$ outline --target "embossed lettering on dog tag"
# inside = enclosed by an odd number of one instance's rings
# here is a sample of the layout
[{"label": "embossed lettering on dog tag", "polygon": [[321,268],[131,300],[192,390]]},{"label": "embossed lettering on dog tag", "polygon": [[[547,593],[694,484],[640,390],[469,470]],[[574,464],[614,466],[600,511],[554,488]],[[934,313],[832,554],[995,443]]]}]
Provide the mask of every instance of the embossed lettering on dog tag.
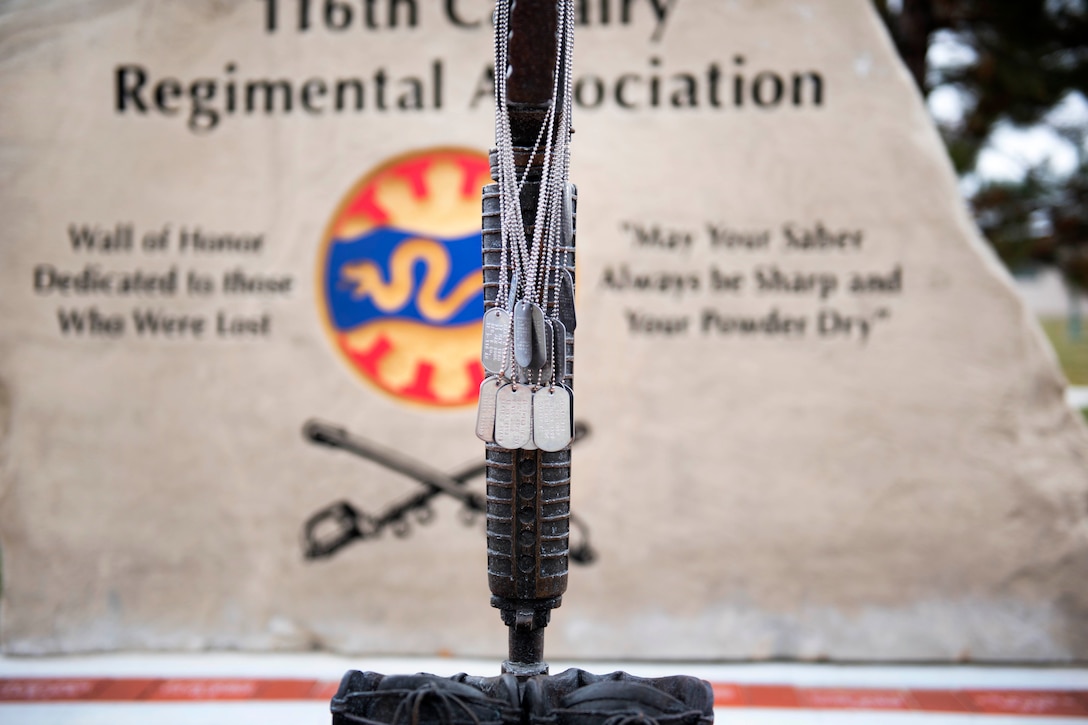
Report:
[{"label": "embossed lettering on dog tag", "polygon": [[569,270],[563,269],[559,276],[559,296],[558,307],[559,311],[558,315],[560,319],[569,333],[573,333],[577,324],[576,319],[574,301],[574,282]]},{"label": "embossed lettering on dog tag", "polygon": [[564,386],[542,387],[533,395],[533,433],[534,441],[541,450],[553,452],[566,448],[571,442],[573,438],[572,407],[572,395],[569,389]]},{"label": "embossed lettering on dog tag", "polygon": [[517,303],[514,309],[513,318],[514,342],[514,357],[518,365],[522,367],[531,367],[534,355],[533,330],[533,305],[526,300],[522,300]]},{"label": "embossed lettering on dog tag", "polygon": [[488,373],[497,374],[502,373],[509,348],[509,337],[511,333],[511,318],[509,312],[498,308],[494,308],[485,313],[483,320],[481,361],[484,368]]},{"label": "embossed lettering on dog tag", "polygon": [[532,391],[528,386],[508,384],[499,389],[497,395],[495,433],[495,443],[506,449],[518,449],[523,447],[532,439]]},{"label": "embossed lettering on dog tag", "polygon": [[494,442],[497,399],[497,394],[503,384],[500,378],[496,376],[489,376],[481,383],[479,391],[478,410],[476,425],[476,436],[486,442]]}]

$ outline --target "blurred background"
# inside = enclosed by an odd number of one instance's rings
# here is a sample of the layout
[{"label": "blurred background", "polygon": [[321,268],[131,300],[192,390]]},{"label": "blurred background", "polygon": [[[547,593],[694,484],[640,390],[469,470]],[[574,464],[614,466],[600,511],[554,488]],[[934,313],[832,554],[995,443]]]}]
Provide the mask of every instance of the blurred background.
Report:
[{"label": "blurred background", "polygon": [[[491,672],[506,635],[483,590],[482,524],[464,528],[450,499],[419,536],[386,535],[320,566],[302,559],[298,531],[313,511],[345,496],[374,511],[418,490],[391,471],[311,446],[298,435],[303,421],[317,414],[449,471],[480,452],[470,426],[474,411],[425,411],[363,386],[334,356],[319,322],[321,282],[306,282],[324,245],[321,230],[355,178],[422,144],[474,147],[491,132],[487,105],[452,107],[477,94],[489,53],[486,22],[429,35],[405,26],[364,36],[262,30],[259,2],[155,4],[155,23],[142,3],[54,1],[6,45],[9,114],[32,145],[5,156],[12,224],[0,249],[0,271],[23,280],[6,291],[31,312],[0,319],[15,331],[0,358],[28,381],[56,369],[48,384],[20,389],[20,488],[4,491],[6,632],[23,630],[23,648],[0,656],[0,722],[279,722],[324,721],[336,680],[349,666],[380,671]],[[960,263],[962,298],[920,283],[898,322],[868,347],[820,347],[814,353],[760,343],[723,356],[710,396],[684,375],[694,411],[658,447],[669,454],[627,478],[647,483],[632,515],[620,466],[638,446],[637,416],[602,415],[582,458],[580,500],[603,555],[578,578],[550,642],[569,644],[552,671],[599,656],[592,669],[625,668],[647,676],[685,671],[714,681],[723,722],[910,722],[967,722],[990,716],[1088,716],[1085,565],[1083,428],[1060,401],[1060,386],[1035,345],[1017,345],[1022,314],[1003,281],[977,271],[977,255],[938,255],[963,241],[956,225],[916,221],[923,204],[955,197],[939,152],[931,155],[944,181],[912,200],[899,191],[931,175],[907,168],[924,144],[903,143],[878,160],[853,161],[844,177],[863,188],[873,169],[888,168],[882,196],[866,196],[845,218],[879,240],[865,264],[908,264],[912,275]],[[1053,346],[1070,386],[1066,397],[1088,419],[1088,147],[1088,0],[862,0],[823,3],[824,16],[842,15],[813,51],[797,45],[815,2],[654,1],[692,13],[661,45],[651,33],[648,1],[633,28],[598,28],[597,63],[609,73],[654,69],[665,48],[678,69],[735,46],[769,68],[835,68],[836,102],[808,116],[726,115],[746,163],[728,167],[731,196],[711,187],[692,202],[754,226],[842,193],[807,184],[843,121],[865,127],[869,109],[911,126],[877,90],[904,79],[894,62],[862,74],[856,58],[893,58],[867,5],[878,10],[941,132],[968,207]],[[31,263],[75,264],[52,212],[16,171],[44,176],[69,219],[134,219],[137,226],[200,221],[230,231],[269,231],[267,256],[244,260],[247,271],[297,279],[293,297],[236,309],[278,314],[269,341],[220,345],[147,341],[94,347],[60,337],[48,307],[27,286]],[[425,113],[234,118],[203,138],[184,129],[182,118],[119,116],[97,83],[113,79],[117,63],[145,63],[156,72],[238,74],[336,73],[360,59],[420,90],[448,66],[445,115]],[[583,183],[599,226],[579,263],[630,261],[617,223],[627,215],[702,220],[670,205],[652,174],[619,174],[648,200],[601,210],[615,176],[582,144]],[[655,138],[671,117],[611,110],[596,117],[623,127],[617,138]],[[163,174],[150,191],[98,166]],[[292,683],[297,711],[276,702],[266,683]],[[763,182],[785,189],[781,199],[750,210]],[[731,37],[710,39],[706,18],[729,17]],[[151,648],[176,653],[19,657]],[[669,168],[715,159],[694,144]],[[695,450],[712,473],[668,464]],[[177,310],[207,313],[217,298],[179,301]],[[656,422],[677,403],[671,394],[652,399]],[[785,176],[774,170],[800,147],[803,161]],[[449,2],[468,16],[493,0]],[[195,261],[196,271],[221,274],[228,263]],[[616,157],[611,136],[597,144],[598,158]],[[650,533],[633,515],[669,520]],[[775,394],[735,382],[767,378]],[[971,321],[932,318],[970,308]],[[690,128],[711,128],[711,117],[693,114]],[[31,10],[33,4],[0,1],[0,10]],[[320,648],[363,653],[349,657],[308,652]],[[40,73],[42,92],[18,73]],[[655,560],[662,580],[643,583]],[[920,403],[929,380],[941,387]]]},{"label": "blurred background", "polygon": [[960,180],[960,188],[981,231],[1014,278],[1030,309],[1038,316],[1070,383],[1069,400],[1088,418],[1088,345],[1083,320],[1088,280],[1088,4],[1082,0],[874,0],[898,50],[918,86],[939,129]]}]

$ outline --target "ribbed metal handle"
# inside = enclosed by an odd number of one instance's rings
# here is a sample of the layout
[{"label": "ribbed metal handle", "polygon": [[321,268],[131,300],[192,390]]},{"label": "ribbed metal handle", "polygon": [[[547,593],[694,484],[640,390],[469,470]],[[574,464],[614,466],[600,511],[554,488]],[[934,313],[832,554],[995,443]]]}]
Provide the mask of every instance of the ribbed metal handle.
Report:
[{"label": "ribbed metal handle", "polygon": [[[542,663],[543,631],[551,609],[559,605],[567,586],[569,559],[570,497],[570,451],[510,450],[489,443],[486,450],[488,578],[493,604],[501,610],[504,622],[511,628],[509,668],[517,664]],[[487,185],[483,191],[483,275],[485,306],[489,309],[496,304],[502,274],[510,274],[501,265],[501,223],[498,184]],[[539,187],[537,180],[528,180],[522,190],[523,219],[534,220]],[[565,384],[573,388],[573,333],[565,335],[566,369],[557,372]],[[574,276],[574,236],[559,250],[557,264]],[[520,174],[532,161],[529,149],[517,149],[515,155]],[[532,239],[532,224],[526,228],[526,236]]]}]

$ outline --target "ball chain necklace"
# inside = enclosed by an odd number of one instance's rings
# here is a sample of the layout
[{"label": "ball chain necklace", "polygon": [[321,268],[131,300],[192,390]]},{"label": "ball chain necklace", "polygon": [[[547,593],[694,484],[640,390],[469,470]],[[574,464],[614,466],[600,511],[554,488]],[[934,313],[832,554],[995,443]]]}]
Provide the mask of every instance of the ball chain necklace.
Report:
[{"label": "ball chain necklace", "polygon": [[[570,162],[572,52],[574,21],[573,0],[561,0],[557,12],[557,49],[551,103],[520,178],[517,170],[507,92],[510,4],[499,2],[495,13],[496,164],[501,230],[499,285],[495,306],[484,314],[481,362],[488,376],[481,385],[476,433],[480,438],[508,449],[562,450],[573,440],[572,391],[564,384],[566,336],[573,328],[573,285],[559,252],[570,245],[573,234],[573,192],[568,181]],[[542,168],[530,237],[527,233],[521,197],[536,155],[542,156]]]}]

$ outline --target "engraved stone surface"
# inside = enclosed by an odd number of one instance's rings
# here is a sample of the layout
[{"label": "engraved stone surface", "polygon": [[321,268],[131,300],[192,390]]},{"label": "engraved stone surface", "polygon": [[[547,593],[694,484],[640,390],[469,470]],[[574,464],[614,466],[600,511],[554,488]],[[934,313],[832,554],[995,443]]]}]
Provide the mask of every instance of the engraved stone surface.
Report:
[{"label": "engraved stone surface", "polygon": [[[39,0],[0,8],[0,165],[5,181],[0,218],[0,541],[3,557],[2,647],[13,653],[149,649],[247,648],[503,656],[507,632],[488,603],[484,533],[462,524],[457,502],[440,496],[431,524],[347,547],[327,561],[304,560],[298,530],[313,511],[343,498],[372,516],[423,487],[385,467],[303,441],[301,425],[315,415],[447,472],[483,456],[474,429],[481,369],[479,251],[472,253],[492,134],[490,1],[322,3],[287,0]],[[547,631],[549,658],[825,658],[850,660],[1057,661],[1088,658],[1088,432],[1062,399],[1064,383],[1040,332],[965,212],[937,133],[868,0],[607,1],[578,3],[572,181],[578,184],[577,416],[592,432],[573,447],[572,510],[591,527],[597,562],[572,571],[570,586]]]}]

